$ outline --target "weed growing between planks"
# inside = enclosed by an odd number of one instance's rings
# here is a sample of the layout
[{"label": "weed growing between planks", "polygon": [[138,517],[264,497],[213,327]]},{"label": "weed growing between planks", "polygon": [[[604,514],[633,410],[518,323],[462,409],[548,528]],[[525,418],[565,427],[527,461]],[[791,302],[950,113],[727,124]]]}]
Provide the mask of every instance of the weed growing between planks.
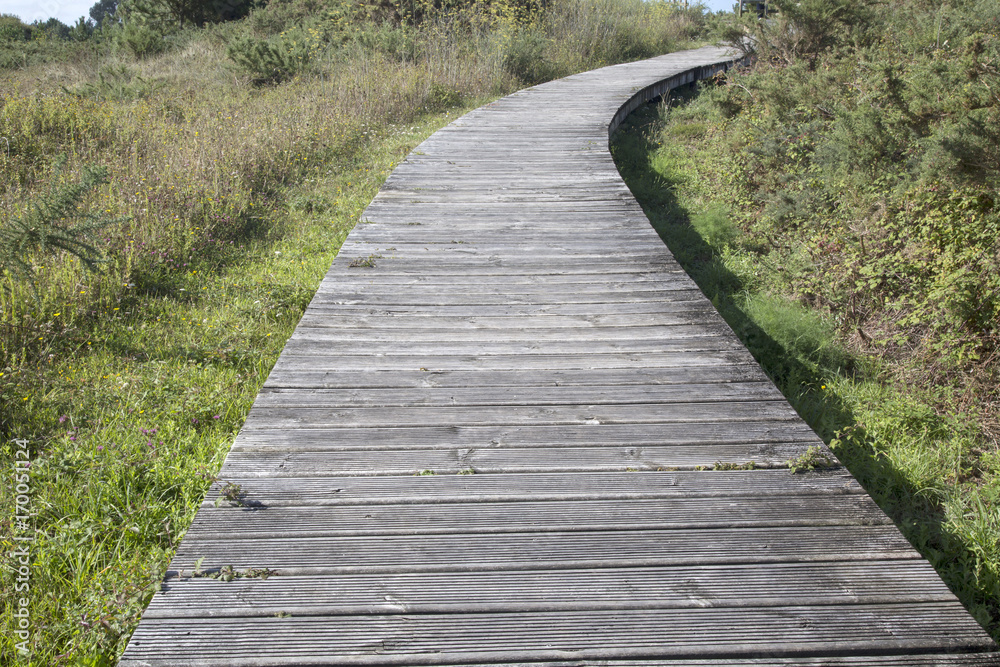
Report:
[{"label": "weed growing between planks", "polygon": [[[651,106],[632,116],[614,138],[613,149],[618,168],[666,244],[800,414],[813,427],[994,638],[1000,638],[1000,453],[984,433],[983,416],[961,388],[899,381],[901,373],[878,356],[861,349],[821,311],[794,301],[786,274],[799,268],[769,261],[768,248],[734,221],[733,207],[754,206],[741,187],[738,157],[727,143],[727,121],[703,97],[696,96],[686,107],[682,97],[674,109],[661,115]],[[832,464],[817,451],[787,465],[801,469]],[[795,238],[781,240],[794,248]]]}]

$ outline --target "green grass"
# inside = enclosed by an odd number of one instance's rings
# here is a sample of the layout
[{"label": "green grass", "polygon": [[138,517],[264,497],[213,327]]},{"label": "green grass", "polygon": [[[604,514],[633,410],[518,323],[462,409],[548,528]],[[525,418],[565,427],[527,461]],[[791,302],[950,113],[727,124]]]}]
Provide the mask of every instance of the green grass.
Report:
[{"label": "green grass", "polygon": [[[613,150],[619,169],[665,242],[788,399],[934,567],[970,611],[995,639],[1000,639],[1000,454],[982,426],[984,417],[974,398],[953,386],[901,381],[907,374],[857,345],[851,330],[789,288],[788,273],[800,270],[794,252],[779,263],[759,236],[748,234],[735,213],[744,205],[751,209],[755,202],[741,198],[734,153],[725,141],[725,124],[712,105],[700,97],[661,114],[651,107],[633,116],[614,138]],[[816,463],[812,457],[788,464],[799,469]],[[795,236],[777,241],[795,247]],[[688,130],[697,121],[698,132]]]}]

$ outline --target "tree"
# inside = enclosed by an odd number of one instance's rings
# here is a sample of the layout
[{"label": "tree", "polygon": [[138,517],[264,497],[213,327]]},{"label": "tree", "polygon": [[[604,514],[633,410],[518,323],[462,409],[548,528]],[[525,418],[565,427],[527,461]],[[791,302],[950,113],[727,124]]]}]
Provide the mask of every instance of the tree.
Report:
[{"label": "tree", "polygon": [[859,45],[868,43],[879,36],[871,29],[875,0],[770,0],[767,4],[768,21],[749,19],[747,26],[755,49],[764,58],[790,64],[800,60],[807,62],[810,69],[814,68],[820,55],[826,51],[847,44]]},{"label": "tree", "polygon": [[50,38],[57,39],[65,39],[69,38],[70,32],[70,27],[64,24],[56,18],[49,18],[46,22],[36,21],[31,26],[38,28]]},{"label": "tree", "polygon": [[89,11],[89,15],[94,22],[97,28],[101,28],[105,19],[113,20],[119,4],[119,0],[98,0],[98,2],[91,7]]},{"label": "tree", "polygon": [[71,27],[69,31],[69,37],[74,40],[79,41],[84,41],[90,38],[95,28],[95,24],[94,21],[86,19],[82,16],[77,19],[76,24]]},{"label": "tree", "polygon": [[240,18],[246,14],[254,4],[253,0],[122,0],[120,5],[128,13],[141,16],[151,23],[171,23],[181,27],[187,24],[192,24],[200,27],[208,23]]}]

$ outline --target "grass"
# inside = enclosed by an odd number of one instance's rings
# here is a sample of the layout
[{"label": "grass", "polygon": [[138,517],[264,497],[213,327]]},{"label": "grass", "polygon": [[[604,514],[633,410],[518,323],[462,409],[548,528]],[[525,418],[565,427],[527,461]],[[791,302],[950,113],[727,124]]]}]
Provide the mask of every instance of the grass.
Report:
[{"label": "grass", "polygon": [[[856,339],[828,314],[805,303],[788,288],[787,272],[796,270],[794,254],[778,265],[758,237],[748,234],[737,221],[736,210],[753,210],[754,201],[740,201],[736,156],[724,140],[725,123],[700,96],[692,95],[657,109],[650,107],[632,116],[614,138],[613,151],[621,173],[669,248],[805,420],[810,424],[940,575],[992,637],[1000,641],[1000,452],[982,425],[984,415],[974,399],[952,386],[900,381],[906,374],[856,344]],[[824,464],[814,452],[788,464],[796,470]],[[795,238],[778,240],[795,248]]]},{"label": "grass", "polygon": [[[166,34],[162,53],[136,59],[111,31],[75,46],[34,41],[29,56],[0,62],[0,212],[4,224],[23,219],[48,189],[76,182],[91,167],[104,170],[107,182],[90,187],[79,203],[80,211],[116,221],[97,231],[94,245],[103,260],[90,272],[71,254],[40,249],[25,256],[34,282],[0,271],[0,458],[10,470],[18,459],[19,478],[3,475],[0,522],[4,551],[32,537],[26,575],[8,558],[2,572],[3,626],[18,629],[20,610],[27,609],[25,637],[3,633],[0,651],[16,665],[114,665],[212,481],[268,372],[350,229],[394,166],[421,140],[461,112],[540,79],[684,46],[702,22],[700,10],[684,11],[667,2],[553,2],[547,15],[520,16],[493,2],[494,12],[473,15],[435,14],[416,25],[347,17],[296,1],[260,7],[243,21]],[[240,39],[252,57],[273,61],[229,59],[229,48]],[[292,34],[297,42],[294,62],[280,52]],[[371,256],[356,258],[360,271],[379,260]],[[228,488],[229,502],[241,502],[240,489]],[[18,44],[4,44],[0,51],[17,54]]]}]

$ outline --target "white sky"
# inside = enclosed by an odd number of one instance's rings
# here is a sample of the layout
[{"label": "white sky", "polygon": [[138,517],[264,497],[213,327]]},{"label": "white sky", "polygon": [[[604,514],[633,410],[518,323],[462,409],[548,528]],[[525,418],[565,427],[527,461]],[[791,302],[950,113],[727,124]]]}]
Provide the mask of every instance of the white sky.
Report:
[{"label": "white sky", "polygon": [[0,13],[17,15],[23,22],[30,23],[36,20],[45,20],[54,17],[68,25],[73,25],[80,16],[89,17],[89,9],[95,4],[96,0],[0,0]]},{"label": "white sky", "polygon": [[[17,15],[23,22],[30,23],[36,20],[46,20],[51,17],[55,17],[67,25],[73,25],[80,16],[89,17],[89,9],[95,4],[96,0],[0,0],[0,13]],[[711,10],[731,10],[735,0],[703,0],[705,5]]]}]

